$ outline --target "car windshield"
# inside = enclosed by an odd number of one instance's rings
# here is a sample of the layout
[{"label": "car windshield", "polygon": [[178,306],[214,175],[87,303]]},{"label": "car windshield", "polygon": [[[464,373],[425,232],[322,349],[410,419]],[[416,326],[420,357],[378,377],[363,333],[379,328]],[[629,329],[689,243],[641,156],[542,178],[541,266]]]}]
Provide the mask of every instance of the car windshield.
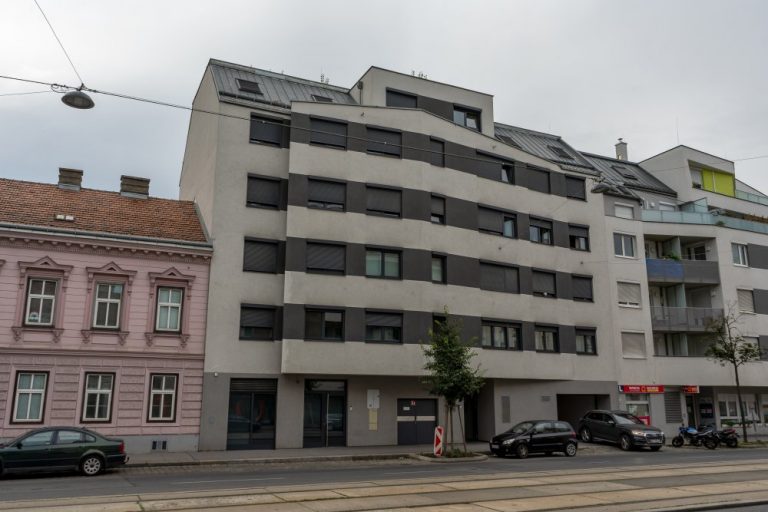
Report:
[{"label": "car windshield", "polygon": [[644,424],[640,419],[635,416],[628,413],[617,413],[619,414],[614,413],[613,416],[618,424],[622,424],[629,425],[635,424],[644,425]]},{"label": "car windshield", "polygon": [[533,427],[534,423],[529,421],[530,422],[522,422],[516,425],[507,431],[507,433],[521,434],[526,432]]}]

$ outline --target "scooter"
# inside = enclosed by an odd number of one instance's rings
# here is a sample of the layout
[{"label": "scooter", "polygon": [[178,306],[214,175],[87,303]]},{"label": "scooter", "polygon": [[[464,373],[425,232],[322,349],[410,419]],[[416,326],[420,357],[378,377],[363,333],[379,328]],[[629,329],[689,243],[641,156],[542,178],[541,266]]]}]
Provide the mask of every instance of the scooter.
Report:
[{"label": "scooter", "polygon": [[678,435],[673,438],[671,442],[673,447],[682,447],[687,440],[690,446],[699,446],[703,444],[707,449],[716,449],[720,443],[719,439],[716,435],[713,429],[704,429],[700,431],[693,427],[680,426]]}]

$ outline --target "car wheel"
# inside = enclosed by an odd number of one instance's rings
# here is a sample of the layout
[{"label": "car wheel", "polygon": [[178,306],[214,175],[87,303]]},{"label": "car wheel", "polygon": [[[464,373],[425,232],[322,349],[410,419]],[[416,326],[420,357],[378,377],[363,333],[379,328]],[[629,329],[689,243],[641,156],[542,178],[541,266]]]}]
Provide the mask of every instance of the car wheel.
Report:
[{"label": "car wheel", "polygon": [[622,450],[627,451],[631,450],[632,448],[632,442],[628,435],[624,434],[623,433],[620,437],[619,441],[619,445]]},{"label": "car wheel", "polygon": [[672,439],[672,446],[677,448],[682,447],[684,443],[684,439],[680,436],[677,436]]},{"label": "car wheel", "polygon": [[527,458],[529,454],[529,450],[528,446],[524,443],[520,443],[516,448],[516,454],[518,458],[522,459]]},{"label": "car wheel", "polygon": [[592,441],[592,437],[591,432],[587,427],[582,427],[582,428],[579,433],[582,441],[586,442],[590,442]]},{"label": "car wheel", "polygon": [[661,446],[653,446],[649,448],[652,450],[650,451],[657,452],[661,449]]},{"label": "car wheel", "polygon": [[86,476],[93,476],[97,475],[102,472],[104,468],[104,464],[103,460],[100,456],[96,455],[89,455],[82,460],[80,464],[80,472]]},{"label": "car wheel", "polygon": [[577,445],[574,443],[568,443],[565,448],[564,454],[569,457],[574,457],[577,453]]}]

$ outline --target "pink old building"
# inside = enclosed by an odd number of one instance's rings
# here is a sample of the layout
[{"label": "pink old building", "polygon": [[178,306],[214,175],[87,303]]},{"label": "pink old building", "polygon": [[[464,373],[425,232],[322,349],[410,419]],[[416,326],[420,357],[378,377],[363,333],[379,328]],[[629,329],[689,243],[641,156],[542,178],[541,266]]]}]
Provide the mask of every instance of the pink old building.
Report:
[{"label": "pink old building", "polygon": [[58,185],[0,179],[0,439],[12,438],[34,427],[53,425],[79,425],[124,438],[130,453],[145,452],[153,449],[196,450],[200,423],[205,327],[211,246],[192,202],[148,197],[149,180],[123,176],[120,193],[81,188],[82,171],[60,169]]}]

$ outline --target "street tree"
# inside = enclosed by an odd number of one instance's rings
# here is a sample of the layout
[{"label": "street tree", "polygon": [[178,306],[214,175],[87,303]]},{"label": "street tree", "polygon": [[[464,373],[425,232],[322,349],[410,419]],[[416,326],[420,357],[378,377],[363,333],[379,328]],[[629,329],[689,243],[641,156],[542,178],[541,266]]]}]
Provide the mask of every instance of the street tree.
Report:
[{"label": "street tree", "polygon": [[747,439],[747,430],[744,404],[742,400],[739,368],[745,364],[756,361],[761,360],[761,350],[757,344],[745,341],[737,326],[741,315],[737,313],[733,304],[723,315],[715,319],[708,327],[710,335],[710,344],[705,353],[707,357],[724,367],[729,366],[733,368],[741,421],[743,437],[746,443]]},{"label": "street tree", "polygon": [[[447,423],[446,428],[446,437],[448,441],[448,452],[452,453],[454,442],[453,424],[454,412],[461,401],[479,391],[484,383],[480,368],[472,366],[472,358],[476,355],[472,349],[473,340],[466,341],[462,340],[460,324],[450,316],[446,308],[444,321],[435,321],[429,333],[430,341],[429,345],[422,345],[426,360],[424,368],[429,374],[422,381],[429,389],[430,393],[444,399]],[[459,423],[461,427],[461,436],[464,454],[468,453],[463,425],[459,413]]]}]

